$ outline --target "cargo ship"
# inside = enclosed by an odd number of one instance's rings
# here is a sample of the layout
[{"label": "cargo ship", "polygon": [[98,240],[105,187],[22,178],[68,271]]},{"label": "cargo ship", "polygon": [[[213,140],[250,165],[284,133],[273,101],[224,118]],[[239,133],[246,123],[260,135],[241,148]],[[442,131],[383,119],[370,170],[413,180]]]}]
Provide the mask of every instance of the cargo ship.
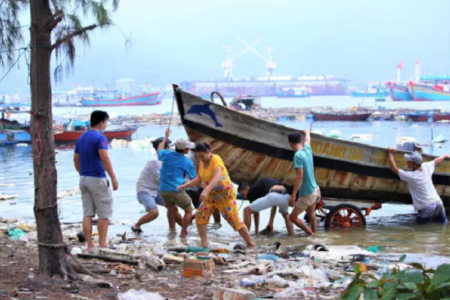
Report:
[{"label": "cargo ship", "polygon": [[277,76],[261,78],[253,78],[241,80],[230,79],[202,81],[186,81],[180,83],[180,87],[185,91],[193,94],[200,95],[210,94],[212,91],[216,91],[225,97],[234,97],[237,95],[250,95],[264,97],[273,97],[284,94],[286,90],[302,88],[307,89],[309,96],[327,96],[348,95],[347,86],[348,79],[344,78],[336,78],[330,74],[323,76],[301,76],[294,78],[290,76]]}]

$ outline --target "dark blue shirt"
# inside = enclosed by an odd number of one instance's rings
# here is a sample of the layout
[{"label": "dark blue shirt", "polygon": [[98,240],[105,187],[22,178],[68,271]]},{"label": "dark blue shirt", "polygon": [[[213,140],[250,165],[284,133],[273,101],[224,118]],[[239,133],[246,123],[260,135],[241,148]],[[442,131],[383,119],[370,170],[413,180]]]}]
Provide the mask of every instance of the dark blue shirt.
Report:
[{"label": "dark blue shirt", "polygon": [[160,179],[159,190],[165,192],[178,192],[177,187],[185,183],[186,175],[192,179],[196,176],[196,172],[193,164],[191,160],[184,155],[184,154],[169,150],[158,150],[158,159],[162,162],[162,166],[160,170]]},{"label": "dark blue shirt", "polygon": [[99,154],[99,150],[108,150],[108,144],[107,140],[105,136],[99,132],[95,130],[90,130],[82,134],[83,135],[76,141],[75,153],[79,153],[80,159],[81,171],[80,176],[89,176],[93,177],[106,178],[106,174]]}]

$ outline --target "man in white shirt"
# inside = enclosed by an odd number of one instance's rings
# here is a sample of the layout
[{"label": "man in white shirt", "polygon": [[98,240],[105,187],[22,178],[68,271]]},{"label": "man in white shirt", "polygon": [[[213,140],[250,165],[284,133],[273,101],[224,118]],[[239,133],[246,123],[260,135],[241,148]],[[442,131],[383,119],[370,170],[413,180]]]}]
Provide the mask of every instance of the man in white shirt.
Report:
[{"label": "man in white shirt", "polygon": [[[141,173],[136,185],[137,197],[139,203],[143,205],[147,213],[139,219],[137,223],[132,227],[132,231],[139,234],[143,232],[140,227],[144,224],[149,223],[158,217],[159,213],[157,205],[165,206],[165,202],[159,194],[160,172],[162,162],[156,158],[148,161]],[[178,210],[177,206],[173,206],[167,210],[167,215],[169,226],[171,230],[175,229],[176,223],[181,226],[182,217]],[[163,138],[158,138],[152,142],[154,148],[157,150],[159,144],[162,142]],[[169,148],[171,144],[171,140],[166,140],[165,149]]]},{"label": "man in white shirt", "polygon": [[445,160],[445,158],[450,158],[448,154],[439,157],[432,161],[424,163],[421,154],[414,152],[410,154],[404,154],[407,161],[407,167],[413,171],[404,171],[397,168],[394,158],[394,154],[397,149],[388,148],[389,158],[389,162],[391,170],[400,177],[401,180],[407,183],[413,202],[414,208],[418,213],[417,218],[417,222],[421,224],[433,222],[434,223],[440,223],[444,224],[448,223],[444,207],[442,201],[433,185],[432,176],[436,166]]}]

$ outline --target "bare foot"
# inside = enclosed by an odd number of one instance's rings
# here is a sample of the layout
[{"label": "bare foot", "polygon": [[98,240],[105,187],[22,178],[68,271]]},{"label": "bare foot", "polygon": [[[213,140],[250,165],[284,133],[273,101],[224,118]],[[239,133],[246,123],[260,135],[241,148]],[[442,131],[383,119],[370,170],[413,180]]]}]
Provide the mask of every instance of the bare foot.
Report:
[{"label": "bare foot", "polygon": [[87,248],[86,251],[90,251],[90,250],[95,248],[98,247],[94,244],[90,245],[89,244]]},{"label": "bare foot", "polygon": [[250,242],[252,243],[247,243],[247,246],[248,248],[255,247],[258,245],[254,242]]},{"label": "bare foot", "polygon": [[186,239],[187,233],[188,232],[184,233],[180,233],[180,236],[178,236],[182,239]]},{"label": "bare foot", "polygon": [[201,243],[199,246],[199,247],[208,248],[209,248],[209,243],[204,243],[206,244]]},{"label": "bare foot", "polygon": [[100,245],[100,248],[109,248],[109,245],[105,244],[107,245]]}]

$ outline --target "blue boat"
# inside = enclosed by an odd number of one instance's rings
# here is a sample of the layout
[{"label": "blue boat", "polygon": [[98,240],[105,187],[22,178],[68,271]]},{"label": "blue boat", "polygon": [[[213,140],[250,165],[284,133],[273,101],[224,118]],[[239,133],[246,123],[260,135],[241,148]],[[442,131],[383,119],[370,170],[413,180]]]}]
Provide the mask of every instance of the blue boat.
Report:
[{"label": "blue boat", "polygon": [[159,105],[162,101],[159,96],[159,92],[148,94],[145,93],[141,95],[137,96],[128,96],[123,97],[123,95],[116,98],[106,98],[98,96],[93,98],[82,98],[82,105],[86,107],[90,107],[113,106],[126,106],[149,105]]},{"label": "blue boat", "polygon": [[293,87],[291,88],[284,88],[279,91],[275,92],[275,95],[278,97],[301,98],[310,97],[310,93],[308,91],[305,87]]},{"label": "blue boat", "polygon": [[450,91],[446,91],[443,86],[438,85],[418,84],[413,83],[408,86],[408,90],[414,101],[450,101]]},{"label": "blue boat", "polygon": [[27,131],[21,130],[3,130],[5,131],[0,131],[0,145],[12,145],[20,143],[30,143],[31,141],[30,135]]},{"label": "blue boat", "polygon": [[390,95],[392,100],[395,101],[413,101],[413,98],[409,92],[407,86],[393,83],[388,83],[387,85],[390,91]]}]

